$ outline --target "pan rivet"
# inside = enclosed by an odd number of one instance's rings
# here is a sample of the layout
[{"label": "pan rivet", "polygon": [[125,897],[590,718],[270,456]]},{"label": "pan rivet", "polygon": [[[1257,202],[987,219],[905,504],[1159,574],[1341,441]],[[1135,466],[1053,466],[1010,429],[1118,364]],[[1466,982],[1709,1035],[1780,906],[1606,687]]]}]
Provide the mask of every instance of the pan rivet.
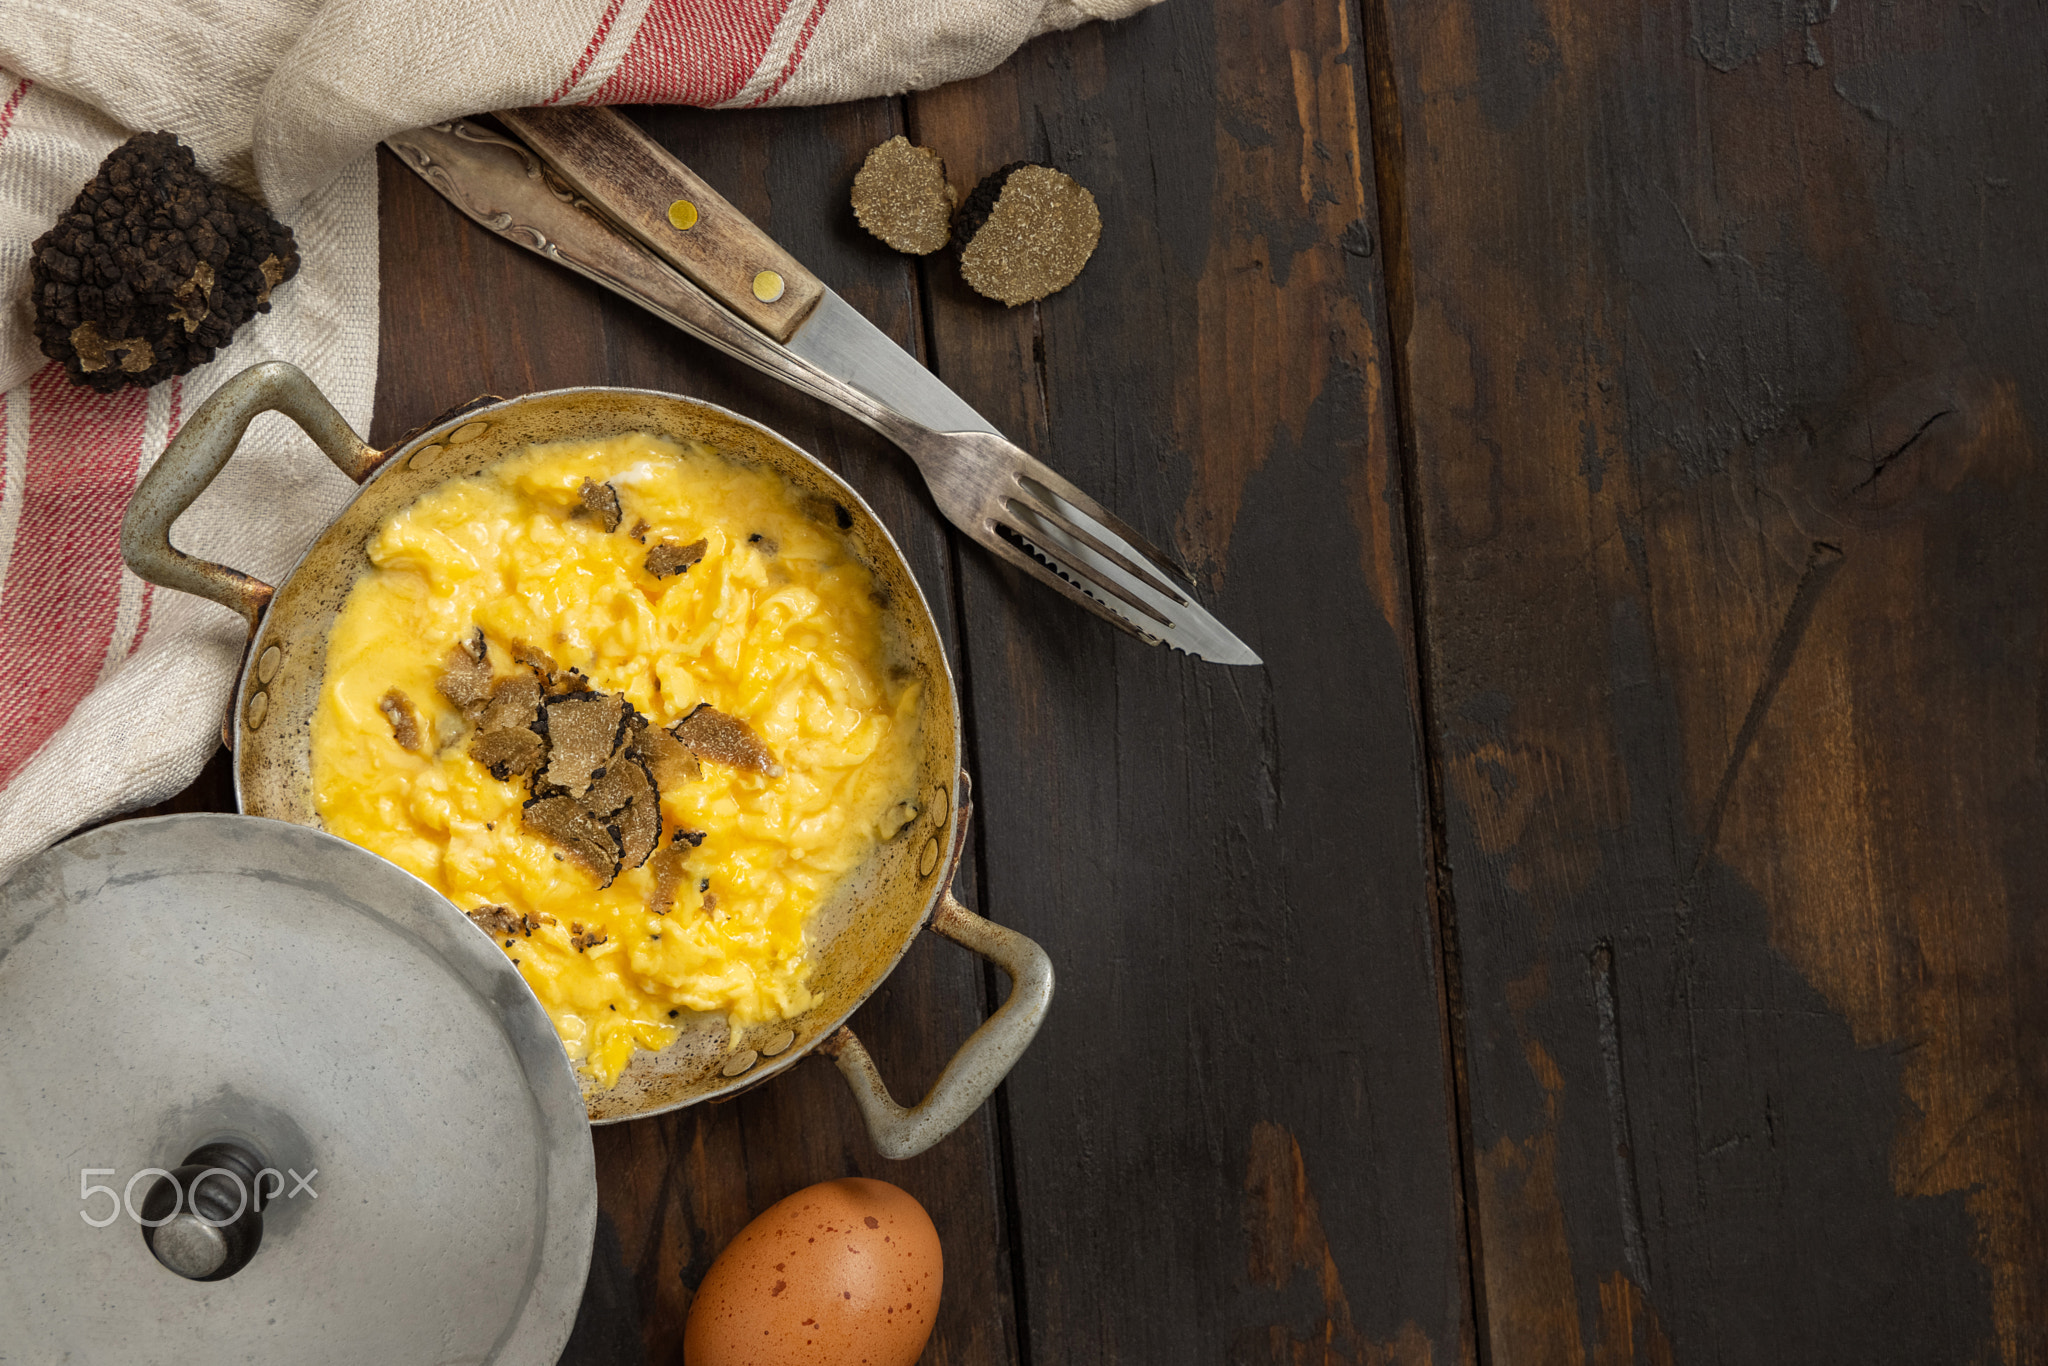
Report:
[{"label": "pan rivet", "polygon": [[784,1029],[764,1042],[760,1051],[764,1056],[773,1057],[785,1052],[794,1042],[795,1034],[793,1030]]},{"label": "pan rivet", "polygon": [[677,231],[687,231],[697,224],[699,216],[696,206],[686,199],[677,199],[668,207],[667,216],[670,223]]},{"label": "pan rivet", "polygon": [[763,270],[754,277],[752,289],[756,298],[765,303],[773,303],[781,298],[785,289],[785,281],[777,272],[770,270]]},{"label": "pan rivet", "polygon": [[448,435],[445,440],[451,445],[464,444],[477,438],[489,430],[490,423],[478,421],[466,424]]},{"label": "pan rivet", "polygon": [[257,676],[260,683],[267,685],[275,675],[281,655],[281,648],[276,645],[272,645],[260,656],[257,667]]},{"label": "pan rivet", "polygon": [[758,1061],[759,1056],[754,1050],[748,1049],[734,1055],[726,1061],[721,1070],[725,1077],[735,1077],[747,1071]]},{"label": "pan rivet", "polygon": [[919,857],[919,871],[921,876],[930,876],[935,870],[939,855],[939,839],[933,836],[926,844]]},{"label": "pan rivet", "polygon": [[437,443],[420,448],[407,461],[409,468],[418,468],[442,453],[444,448]]},{"label": "pan rivet", "polygon": [[251,695],[245,707],[246,726],[253,732],[261,727],[267,714],[268,700],[267,692],[259,690]]},{"label": "pan rivet", "polygon": [[950,794],[942,784],[934,788],[932,796],[931,811],[934,822],[942,825],[947,818],[950,802]]}]

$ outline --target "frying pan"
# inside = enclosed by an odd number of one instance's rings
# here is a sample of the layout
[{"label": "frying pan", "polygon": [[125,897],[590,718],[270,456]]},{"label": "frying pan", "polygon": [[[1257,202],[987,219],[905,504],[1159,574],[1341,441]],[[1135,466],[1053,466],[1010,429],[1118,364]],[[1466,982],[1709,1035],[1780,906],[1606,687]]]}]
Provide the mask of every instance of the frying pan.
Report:
[{"label": "frying pan", "polygon": [[[774,471],[795,488],[800,506],[848,509],[847,549],[875,575],[894,663],[921,682],[916,816],[843,881],[809,923],[814,1005],[796,1017],[751,1027],[732,1040],[723,1016],[685,1014],[683,1033],[664,1051],[637,1053],[609,1091],[584,1077],[584,1101],[593,1124],[655,1114],[736,1092],[780,1072],[813,1049],[836,1059],[879,1151],[898,1159],[921,1152],[967,1119],[1021,1056],[1043,1019],[1053,988],[1052,964],[1038,945],[963,908],[948,891],[970,810],[954,684],[930,610],[897,545],[858,494],[825,467],[771,430],[715,405],[668,393],[618,388],[563,389],[473,405],[382,451],[364,444],[303,371],[272,361],[231,378],[193,415],[139,485],[124,516],[120,542],[127,565],[148,582],[208,598],[241,613],[252,629],[229,720],[237,803],[243,813],[320,827],[311,784],[310,721],[322,685],[328,632],[353,584],[371,567],[365,546],[380,524],[439,483],[474,473],[530,443],[603,438],[637,430],[710,445],[728,458]],[[169,544],[169,528],[226,464],[253,417],[271,410],[292,418],[360,489],[280,585],[271,586],[229,567],[184,555]],[[1009,998],[964,1043],[922,1102],[899,1106],[845,1021],[890,972],[925,926],[996,963],[1014,982]]]}]

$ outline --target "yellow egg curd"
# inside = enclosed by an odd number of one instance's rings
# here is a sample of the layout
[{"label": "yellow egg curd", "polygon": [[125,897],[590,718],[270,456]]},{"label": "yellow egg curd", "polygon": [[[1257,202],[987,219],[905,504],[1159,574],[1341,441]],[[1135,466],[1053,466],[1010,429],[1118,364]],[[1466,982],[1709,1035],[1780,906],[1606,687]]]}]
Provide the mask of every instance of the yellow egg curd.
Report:
[{"label": "yellow egg curd", "polygon": [[[918,684],[892,667],[873,576],[850,552],[828,505],[817,519],[775,474],[648,434],[533,447],[433,490],[383,524],[367,545],[372,568],[355,584],[330,632],[322,692],[310,727],[315,806],[327,829],[412,871],[464,909],[495,905],[540,921],[530,935],[496,935],[552,1017],[569,1054],[609,1088],[638,1048],[661,1049],[676,1037],[683,1012],[724,1012],[733,1033],[808,1007],[806,922],[840,878],[863,860],[914,783]],[[679,829],[704,833],[669,912],[653,913],[654,863],[623,871],[611,885],[520,823],[528,779],[500,780],[466,753],[470,720],[436,688],[452,646],[481,628],[494,675],[513,674],[515,645],[582,672],[593,688],[622,694],[653,726],[669,727],[703,702],[750,725],[780,765],[776,776],[704,761],[698,779],[661,786],[664,848]],[[685,571],[657,579],[645,566],[650,545],[703,539],[704,556]],[[578,498],[586,479],[615,488],[622,513],[613,531]],[[401,745],[386,695],[398,689],[417,714],[416,752]]]}]

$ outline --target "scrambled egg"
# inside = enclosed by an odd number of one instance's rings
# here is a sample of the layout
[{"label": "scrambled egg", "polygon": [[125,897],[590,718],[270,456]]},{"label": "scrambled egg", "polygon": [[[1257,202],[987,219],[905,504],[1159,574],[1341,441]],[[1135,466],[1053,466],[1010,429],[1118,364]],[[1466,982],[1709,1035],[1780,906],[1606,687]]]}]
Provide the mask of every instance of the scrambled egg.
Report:
[{"label": "scrambled egg", "polygon": [[[810,1004],[804,924],[840,877],[863,860],[914,783],[918,685],[890,669],[874,581],[830,524],[806,516],[788,485],[770,472],[728,461],[708,449],[637,433],[600,442],[535,446],[433,490],[384,524],[367,546],[373,567],[353,588],[333,627],[310,741],[316,807],[327,829],[409,869],[465,909],[493,904],[554,919],[527,937],[500,935],[502,945],[548,1010],[569,1053],[609,1088],[637,1048],[660,1049],[676,1037],[681,1011],[724,1012],[733,1031],[802,1011]],[[469,722],[435,687],[453,644],[481,627],[497,675],[513,672],[512,642],[534,645],[602,690],[621,693],[654,725],[668,727],[703,702],[748,723],[780,762],[779,777],[704,762],[700,779],[663,788],[664,845],[678,828],[706,833],[688,860],[689,883],[668,915],[651,913],[651,866],[626,871],[609,887],[547,840],[520,827],[526,780],[500,781],[466,754]],[[650,545],[702,539],[707,553],[686,572],[657,580],[643,566]],[[396,687],[418,713],[419,753],[402,747],[379,700]],[[578,500],[586,478],[615,488],[624,514],[609,534]]]}]

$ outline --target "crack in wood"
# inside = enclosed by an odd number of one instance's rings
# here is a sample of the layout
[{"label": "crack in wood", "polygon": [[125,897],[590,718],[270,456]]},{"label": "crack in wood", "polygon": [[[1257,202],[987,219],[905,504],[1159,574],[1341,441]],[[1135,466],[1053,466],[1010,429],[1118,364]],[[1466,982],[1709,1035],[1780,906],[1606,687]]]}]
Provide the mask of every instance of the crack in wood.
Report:
[{"label": "crack in wood", "polygon": [[1617,983],[1612,943],[1603,939],[1594,945],[1589,956],[1600,1051],[1610,1123],[1618,1206],[1622,1232],[1624,1259],[1635,1282],[1647,1292],[1650,1282],[1639,1182],[1636,1170],[1621,1049]]},{"label": "crack in wood", "polygon": [[1770,706],[1799,649],[1821,593],[1844,562],[1844,554],[1840,547],[1828,542],[1813,541],[1805,567],[1775,639],[1764,674],[1755,691],[1718,784],[1703,831],[1700,850],[1688,880],[1697,883],[1717,843],[1719,831],[1735,783]]},{"label": "crack in wood", "polygon": [[1955,408],[1948,408],[1934,413],[1925,419],[1904,442],[1873,463],[1870,473],[1850,490],[1851,497],[1861,493],[1873,486],[1889,467],[1920,439],[1937,420],[1955,413]]}]

